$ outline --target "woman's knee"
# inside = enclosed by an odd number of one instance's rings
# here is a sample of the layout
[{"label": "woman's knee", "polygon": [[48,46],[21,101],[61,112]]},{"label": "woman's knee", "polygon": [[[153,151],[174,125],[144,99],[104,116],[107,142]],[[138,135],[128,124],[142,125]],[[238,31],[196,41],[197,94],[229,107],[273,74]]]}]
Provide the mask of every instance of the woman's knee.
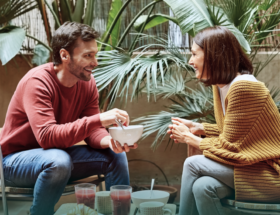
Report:
[{"label": "woman's knee", "polygon": [[199,178],[194,182],[193,186],[192,191],[195,197],[195,198],[200,199],[198,198],[203,198],[203,196],[208,195],[215,197],[213,194],[214,194],[215,187],[214,187],[215,185],[210,182],[212,182],[211,177],[205,176]]},{"label": "woman's knee", "polygon": [[200,199],[201,200],[204,198],[218,198],[220,199],[234,195],[234,189],[231,188],[225,184],[218,180],[212,177],[206,176],[204,176],[199,178],[194,182],[192,191],[196,199]]},{"label": "woman's knee", "polygon": [[193,156],[189,157],[185,160],[183,168],[183,172],[187,172],[191,171],[194,172],[194,171],[196,172],[200,169],[196,168],[198,167],[197,163],[198,164],[200,160],[205,156],[201,155],[195,155],[197,156]]}]

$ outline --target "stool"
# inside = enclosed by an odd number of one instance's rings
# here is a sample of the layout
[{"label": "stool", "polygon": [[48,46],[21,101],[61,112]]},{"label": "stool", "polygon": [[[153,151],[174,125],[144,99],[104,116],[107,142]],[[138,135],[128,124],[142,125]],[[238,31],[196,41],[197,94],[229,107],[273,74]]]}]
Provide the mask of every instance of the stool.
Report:
[{"label": "stool", "polygon": [[251,213],[255,214],[268,215],[272,214],[270,215],[280,214],[280,204],[259,203],[240,202],[235,200],[227,199],[222,199],[221,202],[223,206],[232,210],[236,211]]}]

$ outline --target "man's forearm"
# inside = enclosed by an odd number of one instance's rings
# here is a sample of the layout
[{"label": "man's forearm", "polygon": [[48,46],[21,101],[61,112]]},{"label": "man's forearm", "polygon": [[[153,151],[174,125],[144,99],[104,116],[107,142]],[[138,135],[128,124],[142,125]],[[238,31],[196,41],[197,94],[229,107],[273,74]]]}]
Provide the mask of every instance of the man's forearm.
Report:
[{"label": "man's forearm", "polygon": [[109,148],[109,143],[111,139],[111,136],[105,136],[105,137],[101,139],[100,144],[100,145],[103,149],[108,148]]}]

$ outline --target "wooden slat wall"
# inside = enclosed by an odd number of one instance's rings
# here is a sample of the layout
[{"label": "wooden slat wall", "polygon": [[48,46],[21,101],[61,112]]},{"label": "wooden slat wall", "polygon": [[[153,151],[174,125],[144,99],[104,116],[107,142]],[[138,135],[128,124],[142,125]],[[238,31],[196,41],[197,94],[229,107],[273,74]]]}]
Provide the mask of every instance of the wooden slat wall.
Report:
[{"label": "wooden slat wall", "polygon": [[[37,38],[46,43],[47,43],[47,40],[45,31],[39,10],[36,9],[12,21],[12,23],[16,25],[24,27],[29,34]],[[179,27],[173,23],[169,22],[155,27],[144,32],[145,33],[151,35],[163,36],[164,35],[177,46],[184,48],[187,48],[191,45],[192,39],[187,36],[189,35],[182,35]],[[102,33],[106,30],[107,17],[109,12],[112,0],[96,0],[95,5],[93,27],[98,31]],[[121,32],[123,32],[135,15],[144,7],[152,1],[150,0],[139,0],[135,1],[131,1],[129,7],[125,11],[122,18],[121,28]],[[267,38],[263,43],[263,48],[259,51],[272,51],[273,49],[279,42],[280,37],[278,36]],[[162,13],[172,15],[172,12],[168,6],[163,2],[159,2],[155,8],[154,13]],[[36,43],[33,39],[26,38],[23,45],[23,53],[31,53]],[[128,48],[133,41],[134,35],[129,35],[125,40],[122,45],[123,48]],[[54,33],[54,20],[48,8],[47,9],[52,30]],[[142,41],[138,44],[141,46],[145,44],[155,42],[151,39]],[[131,29],[130,33],[135,33],[135,30]],[[49,4],[54,0],[48,0]],[[280,29],[280,25],[278,25],[276,29]],[[267,46],[266,44],[269,44],[273,46]],[[280,4],[280,0],[277,3]]]},{"label": "wooden slat wall", "polygon": [[[24,27],[30,35],[34,36],[47,44],[47,40],[45,31],[39,10],[36,9],[32,11],[13,20],[13,24]],[[164,34],[178,46],[183,47],[188,46],[188,35],[182,35],[180,31],[179,27],[170,22],[155,27],[143,33],[160,36]],[[96,0],[95,5],[93,27],[98,31],[102,33],[106,30],[107,18],[110,8],[112,0]],[[130,22],[139,11],[152,1],[150,0],[138,0],[136,1],[132,1],[125,11],[122,17],[121,32],[123,32]],[[23,53],[31,53],[36,43],[33,39],[26,38],[23,45]],[[170,14],[171,12],[170,8],[163,2],[159,2],[156,6],[153,13],[159,13]],[[129,35],[125,40],[122,45],[123,48],[128,48],[133,41],[134,35]],[[48,8],[47,9],[52,30],[54,33],[54,20]],[[147,41],[142,41],[138,44],[141,46],[145,44],[154,42],[151,38]],[[136,32],[133,28],[130,32],[131,34]],[[47,0],[50,4],[54,0]],[[147,15],[149,9],[146,12]]]}]

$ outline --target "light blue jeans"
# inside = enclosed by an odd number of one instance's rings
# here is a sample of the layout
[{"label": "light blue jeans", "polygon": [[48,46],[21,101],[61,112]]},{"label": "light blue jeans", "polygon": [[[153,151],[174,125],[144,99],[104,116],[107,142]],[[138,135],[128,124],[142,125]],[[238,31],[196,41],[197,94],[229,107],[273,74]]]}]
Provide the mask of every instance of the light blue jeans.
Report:
[{"label": "light blue jeans", "polygon": [[234,197],[234,171],[233,166],[223,164],[207,158],[203,155],[198,155],[187,158],[184,164],[183,171],[181,189],[180,204],[179,215],[218,215],[231,214],[234,212],[224,207],[221,204],[220,199],[227,197]]},{"label": "light blue jeans", "polygon": [[129,176],[127,159],[125,153],[117,154],[110,149],[94,149],[88,146],[73,146],[64,150],[56,149],[51,149],[45,150],[41,148],[23,151],[7,155],[3,160],[5,182],[7,186],[26,187],[34,187],[34,196],[33,203],[30,210],[31,215],[53,215],[55,205],[58,201],[67,183],[72,181],[77,180],[98,174],[104,174],[105,176],[106,190],[109,190],[111,185],[129,185]]}]

